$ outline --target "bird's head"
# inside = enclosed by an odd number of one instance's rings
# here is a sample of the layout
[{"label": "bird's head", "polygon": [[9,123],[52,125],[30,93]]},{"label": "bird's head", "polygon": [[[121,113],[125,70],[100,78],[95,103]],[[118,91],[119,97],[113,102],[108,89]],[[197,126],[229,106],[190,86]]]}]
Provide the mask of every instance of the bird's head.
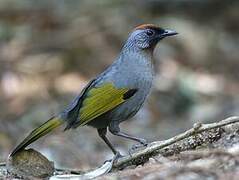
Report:
[{"label": "bird's head", "polygon": [[161,40],[166,37],[171,36],[178,34],[176,31],[165,29],[162,28],[152,24],[142,24],[144,25],[137,26],[129,36],[129,37],[125,45],[125,49],[126,48],[134,50],[154,50],[155,47],[157,43]]}]

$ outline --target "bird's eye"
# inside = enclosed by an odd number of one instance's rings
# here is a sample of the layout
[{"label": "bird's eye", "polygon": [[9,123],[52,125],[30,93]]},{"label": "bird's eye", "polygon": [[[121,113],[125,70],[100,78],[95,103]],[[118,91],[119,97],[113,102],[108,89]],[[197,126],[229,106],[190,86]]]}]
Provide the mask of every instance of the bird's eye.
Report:
[{"label": "bird's eye", "polygon": [[154,33],[155,32],[151,30],[147,30],[146,33],[148,36],[152,36]]}]

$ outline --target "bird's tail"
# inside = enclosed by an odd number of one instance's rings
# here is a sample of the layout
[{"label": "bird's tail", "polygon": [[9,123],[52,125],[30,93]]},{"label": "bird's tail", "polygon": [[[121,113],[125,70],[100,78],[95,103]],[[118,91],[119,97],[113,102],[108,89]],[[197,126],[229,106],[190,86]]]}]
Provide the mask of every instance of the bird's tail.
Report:
[{"label": "bird's tail", "polygon": [[30,144],[35,141],[41,137],[45,135],[57,127],[61,125],[64,121],[58,117],[53,117],[39,127],[33,130],[18,146],[11,152],[10,156],[12,156],[26,147]]}]

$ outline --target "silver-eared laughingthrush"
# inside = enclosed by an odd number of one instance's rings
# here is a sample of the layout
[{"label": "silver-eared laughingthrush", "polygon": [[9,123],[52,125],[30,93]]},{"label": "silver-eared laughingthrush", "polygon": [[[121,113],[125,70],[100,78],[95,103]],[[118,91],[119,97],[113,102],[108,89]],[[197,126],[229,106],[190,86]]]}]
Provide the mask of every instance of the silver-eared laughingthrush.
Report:
[{"label": "silver-eared laughingthrush", "polygon": [[87,86],[82,91],[65,110],[49,120],[34,130],[12,151],[11,156],[23,149],[30,144],[62,124],[66,124],[65,130],[78,127],[79,126],[88,125],[97,129],[99,135],[115,154],[119,154],[117,152],[106,136],[107,128],[112,134],[136,141],[146,146],[146,142],[145,140],[125,133],[120,130],[119,124],[135,115],[142,106],[146,98],[150,91],[154,74],[153,61],[152,57],[154,48],[159,41],[168,36],[172,36],[177,34],[175,31],[163,29],[157,26],[150,24],[144,24],[135,28],[126,41],[118,57],[113,64],[97,77],[89,82]]}]

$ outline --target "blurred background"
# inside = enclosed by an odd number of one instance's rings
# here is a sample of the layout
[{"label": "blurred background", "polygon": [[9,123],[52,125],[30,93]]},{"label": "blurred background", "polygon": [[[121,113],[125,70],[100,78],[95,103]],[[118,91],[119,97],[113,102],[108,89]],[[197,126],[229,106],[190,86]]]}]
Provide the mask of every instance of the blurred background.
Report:
[{"label": "blurred background", "polygon": [[[196,122],[206,123],[220,120],[226,117],[239,114],[239,23],[239,1],[234,0],[134,0],[130,1],[122,0],[117,1],[105,0],[23,0],[0,0],[0,161],[5,160],[8,154],[16,144],[20,142],[30,131],[64,108],[80,91],[88,81],[111,64],[118,53],[129,32],[136,26],[143,23],[154,23],[166,28],[176,29],[179,35],[162,41],[155,51],[155,68],[157,72],[152,92],[144,106],[132,121],[124,122],[121,127],[124,131],[152,141],[166,139],[189,128]],[[64,133],[60,129],[41,139],[31,146],[41,152],[54,162],[57,167],[75,168],[85,170],[99,165],[112,157],[112,153],[98,136],[96,130],[89,127],[81,127],[74,131],[68,131]],[[107,134],[109,138],[122,153],[126,154],[128,148],[132,146],[133,142]]]}]

